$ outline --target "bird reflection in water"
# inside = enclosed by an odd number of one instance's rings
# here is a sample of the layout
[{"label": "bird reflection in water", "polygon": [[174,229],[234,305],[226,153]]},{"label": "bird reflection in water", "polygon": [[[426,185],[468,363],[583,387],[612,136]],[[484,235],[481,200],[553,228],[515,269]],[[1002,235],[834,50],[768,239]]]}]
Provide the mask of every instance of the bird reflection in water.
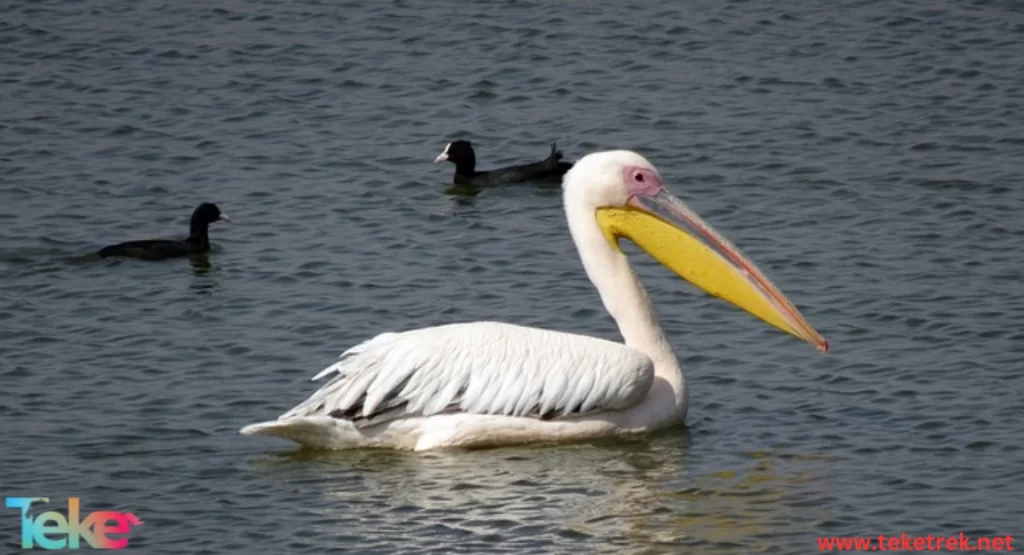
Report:
[{"label": "bird reflection in water", "polygon": [[212,267],[207,253],[201,253],[187,257],[192,268],[193,274],[198,276],[206,274],[210,272]]},{"label": "bird reflection in water", "polygon": [[[829,498],[826,477],[828,462],[819,457],[769,453],[752,453],[725,468],[720,463],[693,457],[688,434],[675,431],[641,439],[602,440],[551,448],[546,446],[413,453],[384,450],[320,451],[301,448],[264,454],[250,461],[248,468],[273,480],[291,480],[297,472],[312,486],[308,494],[321,497],[310,509],[321,516],[325,535],[341,523],[350,529],[378,526],[378,521],[354,516],[350,506],[376,505],[373,514],[407,515],[410,521],[390,523],[426,531],[436,526],[453,527],[483,535],[505,536],[504,530],[535,527],[539,522],[546,523],[534,539],[537,546],[598,544],[645,545],[654,548],[650,553],[679,553],[681,548],[709,554],[764,551],[773,548],[771,536],[809,518],[828,518],[821,503]],[[424,545],[438,538],[422,538]]]}]

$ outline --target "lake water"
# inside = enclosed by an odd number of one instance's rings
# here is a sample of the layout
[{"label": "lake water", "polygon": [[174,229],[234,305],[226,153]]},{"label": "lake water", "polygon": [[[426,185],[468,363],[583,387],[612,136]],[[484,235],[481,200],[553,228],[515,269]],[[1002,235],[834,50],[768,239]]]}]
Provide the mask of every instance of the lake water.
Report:
[{"label": "lake water", "polygon": [[[1015,1],[908,2],[647,2],[643,8],[618,2],[394,2],[123,0],[105,2],[8,0],[0,12],[0,494],[50,497],[49,511],[78,495],[85,511],[132,511],[146,522],[130,535],[129,553],[814,553],[819,535],[1024,535],[1024,361],[1024,104],[1024,8]],[[833,345],[826,356],[697,291],[642,254],[632,257],[693,387],[688,427],[630,441],[424,454],[365,451],[311,454],[275,439],[238,436],[240,426],[275,417],[314,391],[309,379],[347,347],[383,331],[489,318],[618,339],[575,255],[555,188],[525,185],[467,193],[447,191],[453,168],[431,160],[457,136],[474,140],[482,167],[540,159],[555,140],[570,159],[607,147],[636,149],[658,166],[669,187],[753,258]],[[189,213],[200,201],[215,201],[235,222],[212,227],[214,250],[204,261],[101,261],[84,255],[115,241],[186,234]],[[18,550],[18,511],[0,512],[0,546]]]}]

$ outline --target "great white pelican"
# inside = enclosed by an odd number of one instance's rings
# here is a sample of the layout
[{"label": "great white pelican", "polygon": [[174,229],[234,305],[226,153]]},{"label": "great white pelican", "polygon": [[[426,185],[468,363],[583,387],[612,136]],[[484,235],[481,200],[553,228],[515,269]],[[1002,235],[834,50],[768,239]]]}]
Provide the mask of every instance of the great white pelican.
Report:
[{"label": "great white pelican", "polygon": [[595,152],[584,157],[563,177],[563,202],[569,228],[585,270],[617,326],[625,343],[568,333],[495,322],[458,323],[379,335],[344,352],[339,360],[312,378],[333,377],[310,397],[275,420],[245,426],[240,433],[279,436],[309,447],[328,449],[375,447],[415,450],[566,441],[648,432],[684,423],[689,403],[685,377],[644,290],[617,242],[626,237],[685,280],[825,352],[829,344],[770,281],[740,251],[664,187],[658,172],[646,159],[632,151]]}]

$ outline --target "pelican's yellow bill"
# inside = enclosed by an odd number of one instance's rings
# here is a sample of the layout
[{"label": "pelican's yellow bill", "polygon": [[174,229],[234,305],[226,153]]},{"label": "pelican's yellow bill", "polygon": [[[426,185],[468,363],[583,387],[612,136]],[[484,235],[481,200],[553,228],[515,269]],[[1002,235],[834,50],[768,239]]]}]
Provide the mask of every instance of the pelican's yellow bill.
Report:
[{"label": "pelican's yellow bill", "polygon": [[618,249],[618,240],[623,237],[630,239],[651,256],[689,282],[713,296],[723,299],[783,331],[813,344],[821,351],[827,351],[828,343],[806,320],[795,307],[747,258],[677,198],[664,191],[655,198],[631,200],[631,205],[623,208],[601,208],[597,210],[597,221],[611,243]]}]

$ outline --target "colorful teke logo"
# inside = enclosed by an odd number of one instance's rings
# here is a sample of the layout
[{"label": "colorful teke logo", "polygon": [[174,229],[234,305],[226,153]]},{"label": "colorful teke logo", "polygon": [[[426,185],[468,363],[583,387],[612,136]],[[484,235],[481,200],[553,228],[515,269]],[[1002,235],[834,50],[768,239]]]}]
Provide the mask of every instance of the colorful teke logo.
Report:
[{"label": "colorful teke logo", "polygon": [[122,513],[114,511],[98,511],[90,513],[84,520],[79,521],[79,497],[69,497],[67,516],[55,511],[49,511],[33,516],[28,514],[29,508],[33,502],[40,501],[47,504],[50,498],[42,497],[33,498],[15,497],[7,497],[6,508],[21,508],[21,548],[30,549],[37,546],[47,550],[68,549],[76,549],[80,547],[80,540],[84,540],[90,547],[97,549],[121,549],[127,547],[128,537],[111,538],[109,534],[128,535],[131,527],[142,524],[141,520],[131,513]]}]

